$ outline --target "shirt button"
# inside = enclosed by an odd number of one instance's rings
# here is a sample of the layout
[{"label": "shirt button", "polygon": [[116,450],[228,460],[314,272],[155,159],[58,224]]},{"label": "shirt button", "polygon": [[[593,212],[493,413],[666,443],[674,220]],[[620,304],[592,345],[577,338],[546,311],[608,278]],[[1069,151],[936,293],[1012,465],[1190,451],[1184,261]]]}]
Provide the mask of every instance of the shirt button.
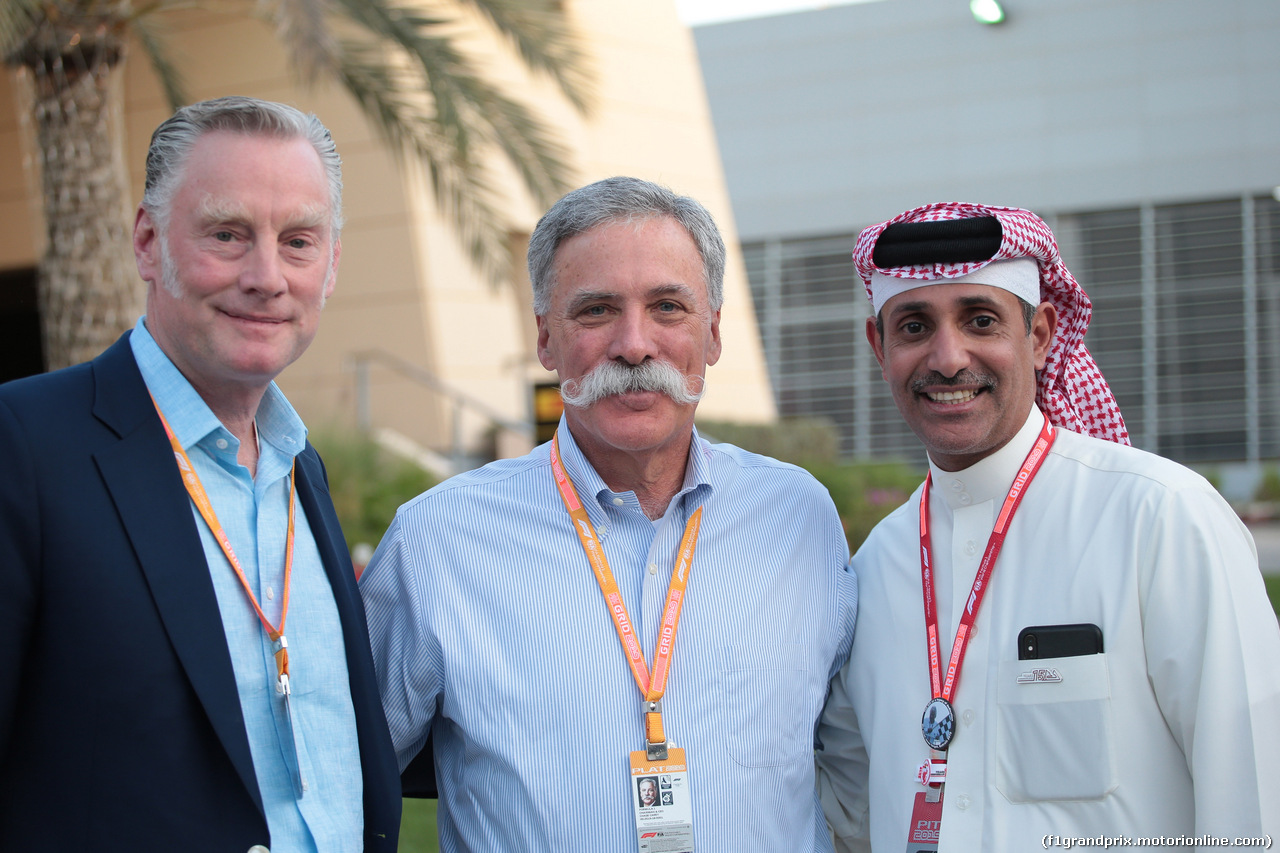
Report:
[{"label": "shirt button", "polygon": [[960,795],[957,800],[957,807],[961,810],[966,810],[969,806],[971,802],[970,798],[966,795]]},{"label": "shirt button", "polygon": [[218,448],[224,450],[228,447],[228,443],[225,439],[218,438],[215,443]]},{"label": "shirt button", "polygon": [[958,480],[953,480],[951,483],[952,490],[958,492],[962,490],[964,486],[962,482]]},{"label": "shirt button", "polygon": [[970,505],[972,498],[968,493],[962,493],[959,497],[959,503],[965,506]]},{"label": "shirt button", "polygon": [[965,543],[965,553],[971,556],[975,554],[977,550],[977,544],[972,540],[970,540]]},{"label": "shirt button", "polygon": [[656,575],[658,568],[656,564],[650,563],[647,568],[650,575]]},{"label": "shirt button", "polygon": [[614,497],[611,502],[616,506],[624,506],[625,500],[621,497]]},{"label": "shirt button", "polygon": [[266,592],[266,596],[268,600],[274,600],[274,591],[272,586],[268,586]]},{"label": "shirt button", "polygon": [[963,712],[962,716],[963,722],[967,725],[972,725],[975,718],[975,714],[972,709],[968,709]]}]

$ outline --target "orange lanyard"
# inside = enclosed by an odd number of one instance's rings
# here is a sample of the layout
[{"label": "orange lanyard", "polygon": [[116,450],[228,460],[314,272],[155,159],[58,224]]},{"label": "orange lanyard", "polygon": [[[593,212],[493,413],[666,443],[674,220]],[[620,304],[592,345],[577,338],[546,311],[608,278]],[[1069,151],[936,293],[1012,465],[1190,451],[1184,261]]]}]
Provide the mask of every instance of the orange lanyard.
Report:
[{"label": "orange lanyard", "polygon": [[288,609],[294,543],[296,488],[296,458],[290,471],[290,495],[284,573],[282,608],[279,629],[273,627],[263,612],[235,554],[228,536],[218,520],[208,496],[191,461],[153,398],[153,400],[174,452],[186,490],[217,541],[240,582],[264,629],[274,645],[274,654],[277,666],[277,692],[286,696],[290,695],[289,663],[286,639],[283,632]]},{"label": "orange lanyard", "polygon": [[646,737],[650,743],[666,743],[661,720],[660,701],[665,692],[666,683],[670,670],[675,637],[697,540],[703,508],[696,509],[687,522],[669,587],[651,676],[621,595],[595,531],[563,466],[558,448],[558,433],[553,440],[550,455],[553,477],[601,590],[634,677],[646,704]]}]

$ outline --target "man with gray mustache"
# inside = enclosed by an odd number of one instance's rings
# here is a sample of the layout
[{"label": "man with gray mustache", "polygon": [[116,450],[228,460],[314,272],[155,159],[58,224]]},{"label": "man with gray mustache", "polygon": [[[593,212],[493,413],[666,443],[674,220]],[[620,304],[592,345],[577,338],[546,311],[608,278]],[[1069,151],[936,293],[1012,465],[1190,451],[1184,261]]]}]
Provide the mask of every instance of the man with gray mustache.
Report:
[{"label": "man with gray mustache", "polygon": [[[402,770],[432,738],[440,794],[439,831],[443,851],[829,851],[832,845],[815,792],[814,732],[831,677],[848,657],[857,596],[843,531],[828,494],[811,476],[796,467],[699,438],[693,422],[707,367],[719,359],[725,249],[717,228],[702,204],[644,180],[612,177],[562,198],[539,222],[528,247],[540,362],[559,373],[566,408],[555,438],[520,459],[499,461],[448,481],[402,507],[362,579],[380,689]],[[660,800],[648,806],[637,794],[642,779],[660,779]]]}]

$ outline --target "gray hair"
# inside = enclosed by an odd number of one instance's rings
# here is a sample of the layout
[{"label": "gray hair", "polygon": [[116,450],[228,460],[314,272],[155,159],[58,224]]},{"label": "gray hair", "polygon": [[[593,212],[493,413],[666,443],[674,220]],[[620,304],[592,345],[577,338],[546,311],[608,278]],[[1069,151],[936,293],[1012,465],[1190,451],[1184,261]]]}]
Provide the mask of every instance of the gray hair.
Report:
[{"label": "gray hair", "polygon": [[314,114],[306,114],[289,105],[240,96],[232,96],[208,100],[180,108],[154,131],[146,159],[146,176],[142,205],[162,230],[167,228],[173,197],[179,185],[185,163],[192,149],[203,135],[217,131],[270,137],[284,140],[304,139],[312,145],[320,158],[329,183],[332,237],[336,240],[343,226],[341,161],[330,133]]},{"label": "gray hair", "polygon": [[530,239],[528,251],[528,268],[534,295],[533,302],[535,314],[543,317],[549,311],[555,276],[554,262],[557,250],[564,241],[606,223],[629,222],[662,216],[670,217],[686,229],[696,246],[703,262],[703,272],[711,309],[718,312],[723,302],[723,281],[726,251],[723,240],[711,215],[701,203],[687,196],[681,196],[658,184],[630,177],[612,177],[575,190],[561,198],[539,221]]}]

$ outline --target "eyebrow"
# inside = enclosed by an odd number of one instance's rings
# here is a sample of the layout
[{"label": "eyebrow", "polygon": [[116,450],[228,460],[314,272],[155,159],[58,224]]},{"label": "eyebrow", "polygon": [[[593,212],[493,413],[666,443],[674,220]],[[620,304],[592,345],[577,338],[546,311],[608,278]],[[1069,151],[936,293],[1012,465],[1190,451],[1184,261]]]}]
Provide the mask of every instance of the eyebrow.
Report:
[{"label": "eyebrow", "polygon": [[[961,296],[957,301],[960,306],[968,308],[979,307],[985,307],[997,309],[1001,307],[998,301],[988,296],[983,295]],[[924,312],[930,309],[935,303],[921,300],[903,303],[894,308],[890,316],[898,316],[902,314]]]},{"label": "eyebrow", "polygon": [[[619,297],[618,292],[609,290],[585,290],[575,295],[566,306],[566,310],[571,313],[592,302],[613,300]],[[676,283],[654,286],[645,292],[645,298],[652,299],[667,296],[680,296],[690,299],[695,298],[695,291],[687,285]]]},{"label": "eyebrow", "polygon": [[685,284],[679,283],[672,283],[657,286],[649,290],[647,294],[650,298],[671,295],[677,295],[692,299],[696,296],[694,289]]},{"label": "eyebrow", "polygon": [[573,313],[588,303],[598,301],[608,301],[617,298],[617,293],[613,291],[597,290],[599,291],[581,291],[574,296],[566,307],[567,313]]},{"label": "eyebrow", "polygon": [[[226,222],[247,223],[251,218],[247,208],[237,202],[208,195],[199,205],[198,214],[202,222],[207,225]],[[322,205],[307,204],[300,207],[290,213],[286,220],[285,230],[300,228],[319,228],[324,226],[328,219],[328,210]]]}]

